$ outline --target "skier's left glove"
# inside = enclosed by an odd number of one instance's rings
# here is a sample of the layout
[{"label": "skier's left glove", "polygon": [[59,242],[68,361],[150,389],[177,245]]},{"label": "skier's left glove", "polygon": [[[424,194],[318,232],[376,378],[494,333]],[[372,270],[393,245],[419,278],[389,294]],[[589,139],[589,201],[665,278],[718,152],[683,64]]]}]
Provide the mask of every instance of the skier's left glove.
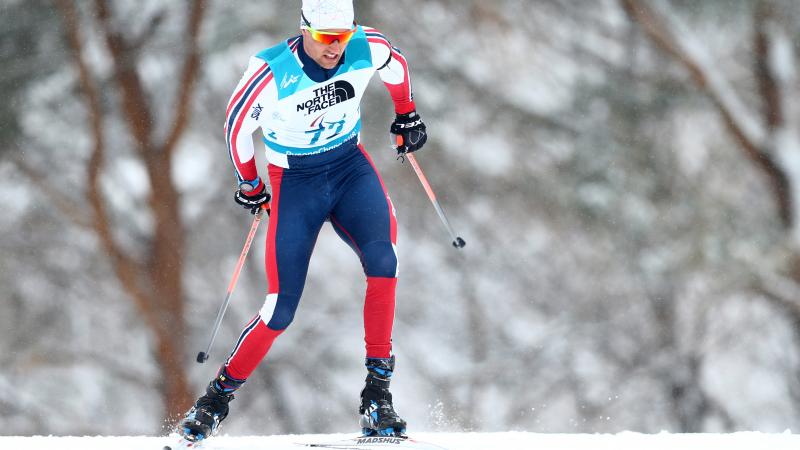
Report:
[{"label": "skier's left glove", "polygon": [[245,183],[241,184],[239,189],[235,192],[234,200],[246,209],[249,209],[252,214],[255,214],[266,204],[267,213],[269,213],[268,203],[272,197],[266,189],[266,185],[259,180],[259,183],[262,189],[257,189],[246,190],[252,185]]},{"label": "skier's left glove", "polygon": [[403,154],[413,152],[422,148],[427,139],[426,127],[415,110],[411,112],[404,114],[397,114],[395,119],[390,128],[390,133],[394,135],[395,141],[393,144],[399,154]]}]

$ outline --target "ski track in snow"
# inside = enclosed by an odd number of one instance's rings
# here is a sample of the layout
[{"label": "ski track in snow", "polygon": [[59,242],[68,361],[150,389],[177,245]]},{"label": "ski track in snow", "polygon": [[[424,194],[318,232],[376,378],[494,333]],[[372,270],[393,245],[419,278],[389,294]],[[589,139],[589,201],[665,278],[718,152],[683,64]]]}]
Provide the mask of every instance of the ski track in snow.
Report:
[{"label": "ski track in snow", "polygon": [[[712,450],[716,449],[733,450],[747,449],[758,450],[800,450],[800,436],[786,432],[781,434],[772,434],[756,432],[740,432],[728,434],[642,434],[630,432],[615,434],[550,434],[519,432],[481,433],[444,433],[422,432],[412,434],[412,438],[440,446],[448,450],[489,450],[493,449],[558,450]],[[172,445],[178,440],[174,437],[122,437],[108,436],[86,437],[32,437],[0,436],[0,450],[161,450],[164,445]],[[328,442],[354,437],[353,433],[317,435],[250,436],[244,437],[220,436],[210,439],[202,446],[201,450],[294,450],[310,448],[297,444]]]}]

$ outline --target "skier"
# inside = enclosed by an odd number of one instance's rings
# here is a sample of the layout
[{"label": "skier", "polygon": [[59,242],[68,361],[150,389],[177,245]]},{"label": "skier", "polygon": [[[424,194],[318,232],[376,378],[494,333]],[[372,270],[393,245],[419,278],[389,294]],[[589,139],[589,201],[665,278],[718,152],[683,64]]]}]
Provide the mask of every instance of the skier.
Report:
[{"label": "skier", "polygon": [[[392,97],[396,116],[389,130],[398,137],[398,154],[419,150],[427,140],[426,127],[417,113],[413,99],[408,64],[401,52],[377,29],[355,24],[352,0],[302,0],[299,35],[252,56],[248,67],[233,93],[226,110],[225,136],[238,181],[235,201],[254,213],[269,208],[270,214],[265,256],[268,290],[263,307],[243,331],[229,357],[181,423],[181,432],[186,440],[197,441],[212,435],[229,413],[229,401],[268,352],[275,339],[291,324],[301,296],[310,258],[318,234],[325,221],[329,221],[339,236],[352,247],[361,261],[367,280],[364,313],[367,376],[360,397],[360,425],[365,436],[403,436],[407,423],[395,412],[389,387],[395,364],[391,343],[397,274],[395,210],[376,169],[360,142],[360,102],[371,76],[377,71]],[[260,127],[266,151],[271,195],[256,167],[252,134]]]}]

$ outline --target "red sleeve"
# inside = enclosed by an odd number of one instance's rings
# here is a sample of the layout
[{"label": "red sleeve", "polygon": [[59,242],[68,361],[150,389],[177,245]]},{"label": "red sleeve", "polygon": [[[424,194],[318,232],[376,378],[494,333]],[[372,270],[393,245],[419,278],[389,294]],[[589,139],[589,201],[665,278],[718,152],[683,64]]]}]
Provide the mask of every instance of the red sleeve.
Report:
[{"label": "red sleeve", "polygon": [[393,46],[381,32],[373,28],[364,27],[367,38],[373,53],[373,61],[393,101],[396,113],[401,114],[408,113],[416,109],[413,98],[413,92],[411,82],[410,72],[406,58],[398,48]]}]

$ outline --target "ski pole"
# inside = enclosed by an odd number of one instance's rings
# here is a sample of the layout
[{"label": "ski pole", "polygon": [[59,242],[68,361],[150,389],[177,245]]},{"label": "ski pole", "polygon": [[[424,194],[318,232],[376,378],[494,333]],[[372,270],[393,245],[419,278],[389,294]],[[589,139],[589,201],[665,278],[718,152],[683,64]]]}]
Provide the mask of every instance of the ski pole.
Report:
[{"label": "ski pole", "polygon": [[416,160],[415,156],[411,153],[406,153],[405,156],[407,157],[425,190],[438,215],[453,240],[452,245],[456,248],[463,248],[465,245],[465,241],[460,237],[455,234],[438,201],[424,173]]},{"label": "ski pole", "polygon": [[222,319],[228,307],[234,289],[250,248],[258,227],[262,218],[265,207],[261,207],[263,208],[256,213],[248,235],[234,271],[232,278],[228,286],[226,295],[224,301],[218,311],[209,342],[205,351],[198,352],[196,359],[198,363],[203,363],[209,358],[210,350],[216,337],[221,324]]}]

